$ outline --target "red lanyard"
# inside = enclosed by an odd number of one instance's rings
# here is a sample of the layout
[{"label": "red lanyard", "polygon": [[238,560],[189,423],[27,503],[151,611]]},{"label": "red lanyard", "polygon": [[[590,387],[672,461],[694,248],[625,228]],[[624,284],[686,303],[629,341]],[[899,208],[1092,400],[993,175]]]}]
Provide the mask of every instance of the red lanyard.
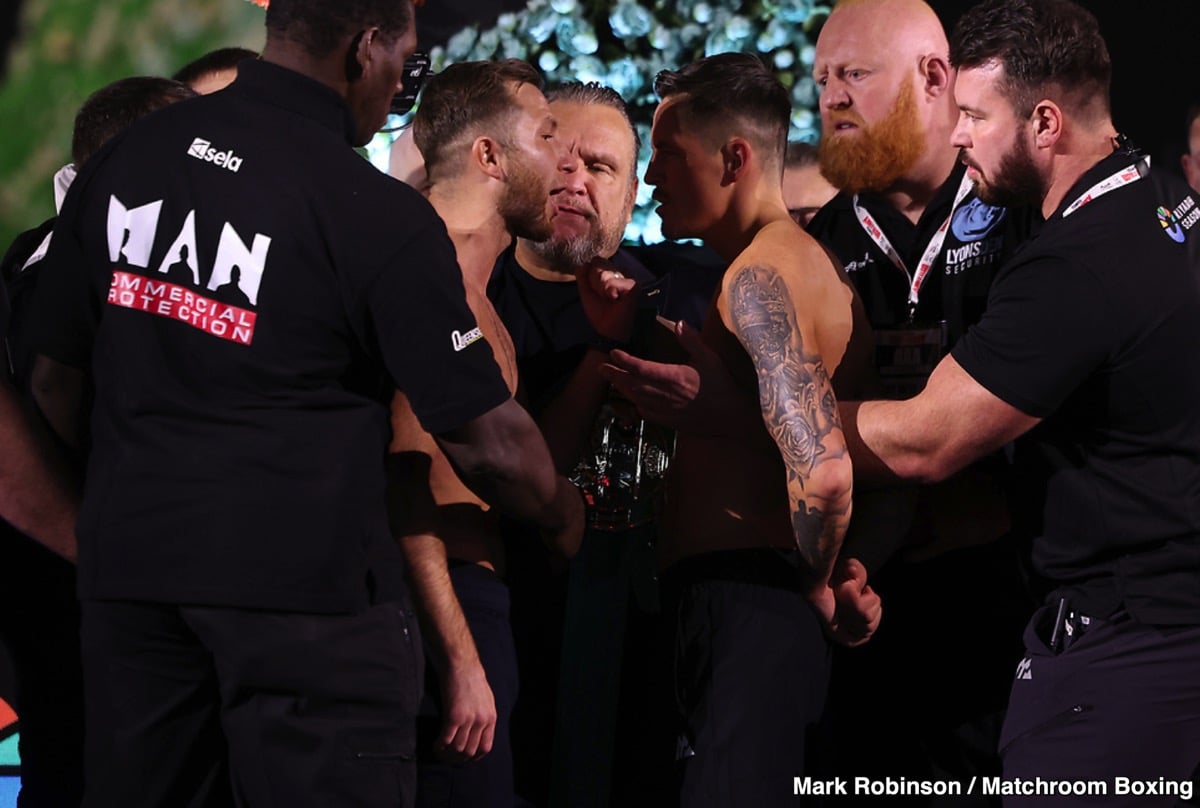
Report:
[{"label": "red lanyard", "polygon": [[919,299],[919,293],[931,268],[941,250],[955,211],[971,189],[973,184],[966,173],[964,173],[950,211],[946,219],[934,234],[922,255],[915,273],[910,273],[896,249],[871,216],[860,204],[858,194],[854,195],[852,199],[853,208],[860,224],[868,235],[896,267],[903,271],[909,282],[908,302],[909,306],[909,321],[913,319]]}]

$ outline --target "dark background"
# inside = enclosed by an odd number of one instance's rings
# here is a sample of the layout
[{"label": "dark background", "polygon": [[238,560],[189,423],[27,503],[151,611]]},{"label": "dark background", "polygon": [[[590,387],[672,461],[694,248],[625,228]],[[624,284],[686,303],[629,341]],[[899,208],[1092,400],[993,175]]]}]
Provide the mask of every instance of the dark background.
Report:
[{"label": "dark background", "polygon": [[[1153,157],[1156,166],[1166,167],[1182,175],[1179,158],[1186,149],[1184,118],[1189,104],[1200,102],[1200,0],[1143,0],[1139,2],[1107,0],[1088,2],[1082,4],[1095,14],[1108,44],[1113,64],[1112,100],[1114,124]],[[929,0],[949,30],[964,10],[974,5],[974,0]]]}]

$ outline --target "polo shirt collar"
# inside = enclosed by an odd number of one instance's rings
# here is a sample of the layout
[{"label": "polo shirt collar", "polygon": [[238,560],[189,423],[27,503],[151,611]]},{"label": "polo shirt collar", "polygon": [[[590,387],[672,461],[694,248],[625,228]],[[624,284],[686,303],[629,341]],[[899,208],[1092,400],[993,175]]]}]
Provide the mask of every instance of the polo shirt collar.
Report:
[{"label": "polo shirt collar", "polygon": [[345,99],[329,86],[298,72],[273,63],[260,60],[249,60],[239,64],[238,75],[229,88],[309,118],[340,135],[349,145],[354,145],[357,126]]}]

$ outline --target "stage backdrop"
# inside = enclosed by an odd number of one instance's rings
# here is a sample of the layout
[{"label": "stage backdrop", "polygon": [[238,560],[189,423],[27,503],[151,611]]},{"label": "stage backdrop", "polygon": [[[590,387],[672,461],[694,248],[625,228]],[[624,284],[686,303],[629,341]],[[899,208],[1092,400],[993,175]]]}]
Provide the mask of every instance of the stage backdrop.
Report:
[{"label": "stage backdrop", "polygon": [[[829,4],[812,0],[750,0],[746,2],[722,2],[718,0],[532,0],[516,11],[492,4],[479,9],[483,22],[461,21],[464,25],[432,49],[434,70],[453,62],[500,58],[521,58],[539,67],[549,84],[571,80],[601,82],[617,90],[627,102],[641,138],[637,176],[643,175],[650,156],[650,125],[657,99],[653,91],[653,79],[661,69],[675,68],[706,55],[731,51],[757,53],[775,72],[792,95],[793,111],[790,139],[814,141],[819,137],[819,121],[815,111],[817,88],[811,77],[814,40],[829,11]],[[652,213],[651,187],[642,183],[626,239],[653,243],[662,240],[660,219]],[[432,14],[429,30],[445,33],[453,24],[452,12],[461,13],[461,8],[437,9],[438,0],[429,0],[429,6],[417,14]],[[383,166],[389,139],[381,136],[370,148],[372,159]]]},{"label": "stage backdrop", "polygon": [[[0,250],[6,249],[17,233],[36,225],[53,214],[52,176],[69,159],[73,117],[90,92],[111,81],[131,75],[170,75],[188,61],[214,48],[232,44],[261,50],[263,39],[263,9],[240,0],[24,0],[0,89]],[[0,0],[6,6],[14,0]]]}]

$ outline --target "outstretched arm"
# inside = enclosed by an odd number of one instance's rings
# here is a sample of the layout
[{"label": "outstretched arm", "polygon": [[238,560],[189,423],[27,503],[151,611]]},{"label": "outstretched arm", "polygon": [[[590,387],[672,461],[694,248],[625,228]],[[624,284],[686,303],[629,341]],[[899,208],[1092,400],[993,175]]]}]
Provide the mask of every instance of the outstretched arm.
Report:
[{"label": "outstretched arm", "polygon": [[460,479],[482,500],[512,516],[532,522],[539,527],[547,544],[569,559],[577,552],[582,538],[584,519],[582,498],[577,489],[562,476],[556,474],[545,440],[529,414],[514,399],[510,398],[501,404],[457,429],[434,436],[439,446],[454,466]]},{"label": "outstretched arm", "polygon": [[[596,418],[609,394],[609,384],[600,374],[600,366],[608,360],[608,354],[594,347],[586,351],[565,387],[544,409],[539,419],[539,424],[559,472],[569,473],[586,451]],[[631,338],[638,294],[635,281],[624,276],[609,261],[597,260],[576,270],[576,281],[583,309],[594,331],[604,339],[624,343]]]},{"label": "outstretched arm", "polygon": [[718,355],[703,343],[700,335],[681,320],[676,322],[661,321],[672,333],[688,356],[687,365],[646,360],[615,349],[610,355],[609,364],[601,365],[600,372],[622,395],[635,403],[642,418],[683,432],[739,438],[753,434],[760,422],[760,411],[737,392],[731,376]]},{"label": "outstretched arm", "polygon": [[1024,413],[996,396],[973,379],[952,356],[947,356],[938,364],[922,392],[913,398],[901,401],[848,402],[841,405],[849,447],[855,463],[855,472],[862,479],[886,483],[900,479],[922,482],[939,481],[995,450],[1034,427],[1041,420]]}]

